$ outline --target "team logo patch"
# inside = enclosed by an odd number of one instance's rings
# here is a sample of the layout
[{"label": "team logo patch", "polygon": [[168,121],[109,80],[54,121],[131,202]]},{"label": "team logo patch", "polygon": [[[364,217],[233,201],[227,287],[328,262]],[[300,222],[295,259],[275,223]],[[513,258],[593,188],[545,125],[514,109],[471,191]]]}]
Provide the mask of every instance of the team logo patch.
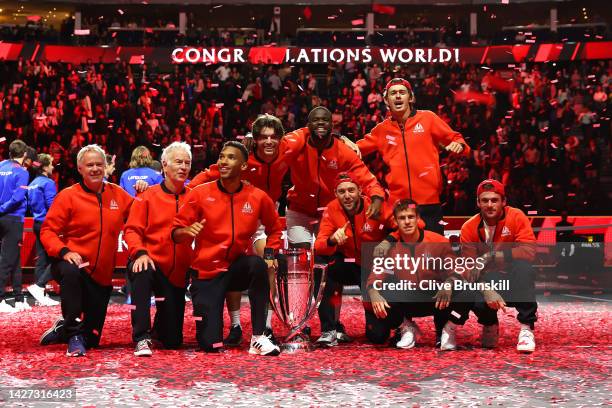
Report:
[{"label": "team logo patch", "polygon": [[504,226],[502,230],[501,236],[510,236],[511,234],[511,232],[507,226]]},{"label": "team logo patch", "polygon": [[110,204],[110,209],[113,210],[119,209],[118,203],[113,199],[111,199]]},{"label": "team logo patch", "polygon": [[362,230],[365,232],[371,232],[373,231],[373,227],[368,223],[365,223],[363,226]]},{"label": "team logo patch", "polygon": [[249,202],[247,202],[243,205],[242,209],[242,213],[246,214],[250,214],[253,213],[253,209]]},{"label": "team logo patch", "polygon": [[337,170],[338,168],[338,163],[336,159],[331,159],[328,163],[328,168]]},{"label": "team logo patch", "polygon": [[414,128],[413,131],[413,133],[423,133],[425,131],[423,126],[419,123],[417,123]]}]

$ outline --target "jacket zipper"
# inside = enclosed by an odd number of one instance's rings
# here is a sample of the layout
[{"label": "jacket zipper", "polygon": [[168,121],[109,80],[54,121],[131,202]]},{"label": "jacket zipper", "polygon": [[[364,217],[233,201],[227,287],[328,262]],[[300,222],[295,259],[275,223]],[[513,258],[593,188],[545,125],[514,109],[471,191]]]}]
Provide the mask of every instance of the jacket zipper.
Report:
[{"label": "jacket zipper", "polygon": [[402,141],[404,149],[405,158],[407,171],[409,188],[409,193],[410,199],[413,199],[412,191],[411,186],[411,181],[409,163],[408,158],[408,154],[406,144],[404,129],[404,125],[400,125],[400,129],[402,133]]},{"label": "jacket zipper", "polygon": [[232,245],[233,247],[234,239],[234,233],[235,235],[234,226],[234,215],[233,196],[233,192],[230,196],[231,219],[232,233],[232,237],[231,242],[227,249],[226,254],[226,260],[228,259],[230,252]]},{"label": "jacket zipper", "polygon": [[355,252],[354,251],[355,256],[359,253],[357,250],[357,243],[356,234],[355,221],[354,217],[350,217],[349,220],[351,227],[351,228],[353,235],[353,240]]},{"label": "jacket zipper", "polygon": [[321,190],[320,171],[320,166],[321,160],[319,157],[317,164],[317,179],[318,183],[317,198],[317,212],[320,207],[320,194]]},{"label": "jacket zipper", "polygon": [[270,180],[271,164],[269,163],[267,163],[268,172],[267,177],[267,191],[269,195],[270,193],[271,186],[270,184]]},{"label": "jacket zipper", "polygon": [[[172,240],[173,244],[173,262],[171,270],[170,269],[170,274],[174,271],[176,263],[176,242],[173,241],[175,240]],[[179,206],[179,197],[176,193],[175,195],[175,217],[178,212]]]},{"label": "jacket zipper", "polygon": [[102,197],[100,193],[96,194],[99,206],[100,224],[100,229],[98,245],[97,252],[96,261],[92,270],[91,271],[91,276],[95,273],[100,255],[100,251],[103,232],[103,223],[102,202]]}]

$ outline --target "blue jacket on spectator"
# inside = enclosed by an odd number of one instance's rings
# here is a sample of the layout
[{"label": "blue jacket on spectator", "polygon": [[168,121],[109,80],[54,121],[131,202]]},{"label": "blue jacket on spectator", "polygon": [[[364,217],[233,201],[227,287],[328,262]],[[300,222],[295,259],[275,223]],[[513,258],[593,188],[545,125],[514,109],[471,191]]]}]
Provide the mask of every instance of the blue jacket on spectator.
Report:
[{"label": "blue jacket on spectator", "polygon": [[57,193],[57,190],[55,182],[47,176],[39,175],[31,182],[28,188],[28,204],[33,216],[34,220],[40,222],[44,221],[47,213]]},{"label": "blue jacket on spectator", "polygon": [[148,167],[140,167],[138,168],[133,168],[126,171],[121,175],[120,182],[120,186],[132,196],[136,196],[136,191],[134,186],[138,180],[143,180],[147,182],[149,186],[160,184],[163,180],[163,176],[154,170]]},{"label": "blue jacket on spectator", "polygon": [[28,185],[29,176],[28,171],[24,168],[15,160],[5,160],[0,163],[0,216],[10,215],[18,217],[23,221],[26,210],[26,193]]}]

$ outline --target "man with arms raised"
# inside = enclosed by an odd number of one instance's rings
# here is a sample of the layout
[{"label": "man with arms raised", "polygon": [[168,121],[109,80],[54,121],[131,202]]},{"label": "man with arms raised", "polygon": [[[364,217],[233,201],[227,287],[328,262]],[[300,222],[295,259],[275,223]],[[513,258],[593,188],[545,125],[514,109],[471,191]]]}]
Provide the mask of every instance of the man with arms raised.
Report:
[{"label": "man with arms raised", "polygon": [[187,281],[187,271],[190,265],[192,254],[191,242],[173,244],[171,237],[172,225],[180,206],[184,204],[188,190],[184,185],[191,168],[191,150],[188,144],[181,142],[174,142],[164,149],[161,159],[165,177],[162,183],[149,188],[135,199],[126,225],[124,237],[129,249],[130,260],[127,267],[132,290],[132,304],[136,307],[131,311],[132,327],[132,337],[135,344],[134,354],[138,356],[152,356],[150,309],[150,298],[153,293],[156,297],[156,312],[154,332],[165,348],[179,348],[183,341],[183,327],[185,303],[185,289]]},{"label": "man with arms raised", "polygon": [[442,187],[442,174],[439,161],[439,146],[452,153],[468,155],[470,150],[460,133],[454,131],[436,114],[427,110],[414,110],[415,99],[410,82],[401,78],[395,78],[388,82],[384,91],[384,101],[390,111],[390,116],[373,128],[371,132],[356,143],[364,156],[378,151],[389,169],[386,178],[390,196],[388,202],[393,203],[400,199],[409,198],[419,203],[427,229],[439,233],[443,233],[443,227],[440,223],[443,215],[440,203],[440,195]]}]

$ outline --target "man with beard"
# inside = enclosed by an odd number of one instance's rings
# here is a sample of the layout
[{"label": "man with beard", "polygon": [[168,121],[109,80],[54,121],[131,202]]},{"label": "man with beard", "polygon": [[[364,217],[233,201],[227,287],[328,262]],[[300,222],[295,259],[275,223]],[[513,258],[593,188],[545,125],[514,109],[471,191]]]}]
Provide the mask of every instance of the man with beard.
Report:
[{"label": "man with beard", "polygon": [[310,248],[317,229],[320,216],[329,202],[334,199],[334,183],[339,173],[349,173],[361,188],[364,194],[371,198],[371,203],[366,210],[366,217],[375,218],[379,216],[384,197],[384,191],[376,179],[353,150],[332,135],[332,125],[331,112],[325,107],[319,106],[312,109],[308,116],[308,126],[289,133],[287,137],[305,138],[306,144],[297,156],[292,162],[290,167],[293,186],[288,193],[288,208],[286,214],[288,241],[292,247]]},{"label": "man with beard", "polygon": [[534,326],[537,319],[537,305],[535,293],[535,272],[531,263],[535,256],[535,246],[536,240],[529,220],[522,210],[506,205],[505,187],[498,181],[489,179],[480,183],[477,189],[477,202],[480,212],[465,222],[461,229],[460,238],[462,245],[462,256],[467,257],[483,256],[488,264],[482,269],[473,269],[469,280],[476,282],[497,282],[508,280],[509,289],[499,292],[495,290],[484,290],[480,292],[473,309],[483,327],[482,334],[482,346],[486,348],[495,348],[498,342],[499,330],[497,311],[508,306],[516,308],[520,329],[517,346],[517,351],[529,353],[534,351],[536,346],[534,332]]},{"label": "man with beard", "polygon": [[52,273],[55,280],[60,284],[61,294],[61,304],[63,319],[59,319],[41,338],[41,344],[44,345],[68,341],[67,356],[84,356],[87,348],[95,347],[99,344],[106,315],[107,307],[112,289],[112,275],[115,265],[118,238],[129,212],[133,199],[130,195],[117,185],[104,181],[106,163],[104,150],[97,145],[89,145],[82,148],[77,155],[77,168],[82,177],[82,182],[62,190],[56,197],[48,212],[40,232],[41,240],[49,256],[53,258]]},{"label": "man with beard", "polygon": [[181,142],[174,142],[164,149],[161,158],[165,177],[163,182],[148,189],[136,198],[126,224],[124,238],[128,246],[130,259],[127,268],[132,290],[132,304],[136,308],[131,311],[132,325],[132,337],[135,344],[134,355],[139,356],[152,356],[150,310],[150,298],[153,293],[157,299],[154,332],[165,348],[173,349],[180,347],[183,341],[183,328],[185,301],[186,274],[191,261],[192,251],[190,242],[174,245],[171,239],[172,224],[180,206],[184,204],[189,189],[184,186],[191,167],[191,150],[188,144]]},{"label": "man with beard", "polygon": [[389,169],[386,178],[390,196],[388,202],[393,203],[400,199],[409,198],[419,203],[426,229],[443,234],[443,227],[440,223],[443,215],[440,203],[440,195],[443,181],[439,160],[439,145],[443,146],[445,150],[451,153],[468,155],[471,150],[459,132],[454,131],[439,117],[431,111],[414,109],[415,98],[410,83],[403,78],[395,78],[388,82],[383,93],[384,101],[390,111],[390,116],[373,128],[371,132],[356,143],[364,156],[378,151]]},{"label": "man with beard", "polygon": [[[280,237],[282,229],[274,203],[264,191],[241,181],[241,173],[247,169],[248,151],[240,142],[230,141],[224,144],[217,163],[220,175],[219,180],[201,185],[192,190],[175,218],[172,233],[173,241],[178,244],[195,240],[194,259],[192,263],[192,277],[191,290],[194,313],[196,317],[196,338],[201,349],[207,352],[219,352],[223,350],[222,336],[223,332],[223,304],[227,292],[248,290],[253,331],[249,353],[260,355],[278,355],[281,351],[264,333],[270,288],[268,274],[274,272],[278,265],[274,255],[281,245]],[[255,255],[245,255],[251,243],[251,238],[260,224],[264,225],[267,239],[263,258]]]},{"label": "man with beard", "polygon": [[351,341],[347,336],[338,336],[338,330],[340,326],[339,318],[336,314],[342,302],[343,285],[357,285],[361,287],[361,251],[363,243],[381,241],[390,231],[396,227],[390,213],[377,219],[368,218],[365,211],[371,204],[371,199],[361,194],[361,189],[348,173],[342,173],[337,176],[334,189],[336,198],[327,205],[322,217],[318,235],[314,245],[316,255],[321,256],[328,266],[326,283],[318,311],[321,324],[321,335],[317,343],[327,346],[334,346],[338,344],[338,340],[345,341]]},{"label": "man with beard", "polygon": [[[265,192],[277,205],[282,193],[282,182],[289,168],[289,163],[303,148],[305,141],[303,137],[292,136],[284,137],[284,131],[281,120],[276,117],[268,114],[259,116],[252,124],[252,134],[255,144],[255,149],[253,154],[249,156],[246,170],[241,174],[242,179]],[[242,340],[242,331],[240,319],[240,310],[241,292],[228,292],[226,300],[231,322],[230,332],[224,342],[225,346],[234,347],[239,346]],[[207,182],[219,179],[219,166],[215,164],[200,173],[188,184],[191,188]],[[253,251],[257,256],[263,256],[263,252],[266,245],[266,237],[264,226],[260,225],[257,231],[252,237]],[[272,310],[268,309],[266,321],[266,334],[271,335],[271,326]],[[270,275],[271,283],[274,288],[274,276]]]}]

